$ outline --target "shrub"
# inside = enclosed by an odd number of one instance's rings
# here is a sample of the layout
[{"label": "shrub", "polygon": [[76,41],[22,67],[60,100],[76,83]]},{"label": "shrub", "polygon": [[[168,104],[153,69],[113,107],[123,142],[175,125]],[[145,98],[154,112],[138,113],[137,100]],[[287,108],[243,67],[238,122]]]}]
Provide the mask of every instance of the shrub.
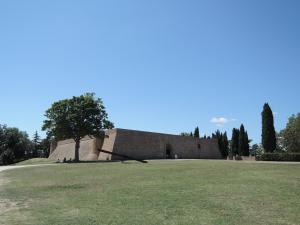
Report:
[{"label": "shrub", "polygon": [[243,160],[243,159],[240,155],[236,155],[235,158],[235,160]]},{"label": "shrub", "polygon": [[12,164],[14,161],[15,157],[13,151],[10,149],[8,149],[3,152],[2,153],[0,156],[0,165],[3,164],[1,165],[5,165]]},{"label": "shrub", "polygon": [[261,154],[256,156],[256,160],[261,161],[300,161],[300,153],[263,153]]}]

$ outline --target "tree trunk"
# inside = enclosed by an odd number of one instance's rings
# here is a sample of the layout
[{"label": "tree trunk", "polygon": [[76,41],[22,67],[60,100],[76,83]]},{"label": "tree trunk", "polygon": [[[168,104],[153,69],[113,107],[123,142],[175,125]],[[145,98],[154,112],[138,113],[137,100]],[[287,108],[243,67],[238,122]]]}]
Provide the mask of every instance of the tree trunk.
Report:
[{"label": "tree trunk", "polygon": [[77,162],[79,162],[79,154],[80,144],[80,140],[81,139],[75,141],[75,157],[74,161]]}]

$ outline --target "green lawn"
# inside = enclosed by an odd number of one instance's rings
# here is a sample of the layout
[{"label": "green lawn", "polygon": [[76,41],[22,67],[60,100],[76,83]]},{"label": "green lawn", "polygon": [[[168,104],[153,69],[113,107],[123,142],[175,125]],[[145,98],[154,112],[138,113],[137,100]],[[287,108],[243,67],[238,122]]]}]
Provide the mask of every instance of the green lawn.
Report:
[{"label": "green lawn", "polygon": [[32,159],[23,161],[15,164],[16,165],[28,165],[43,164],[50,164],[55,162],[54,160],[50,160],[46,158],[34,158]]},{"label": "green lawn", "polygon": [[11,224],[20,225],[24,224],[33,225],[90,225],[94,224],[143,225],[184,224],[188,225],[211,224],[221,225],[226,224],[230,225],[239,224],[244,225],[263,224],[300,224],[300,164],[267,164],[243,162],[203,160],[195,160],[193,161],[151,161],[148,165],[134,162],[122,163],[106,163],[60,164],[56,166],[34,167],[11,170],[0,173],[0,179],[3,183],[0,187],[0,206],[5,213],[0,214],[0,224],[11,225]]}]

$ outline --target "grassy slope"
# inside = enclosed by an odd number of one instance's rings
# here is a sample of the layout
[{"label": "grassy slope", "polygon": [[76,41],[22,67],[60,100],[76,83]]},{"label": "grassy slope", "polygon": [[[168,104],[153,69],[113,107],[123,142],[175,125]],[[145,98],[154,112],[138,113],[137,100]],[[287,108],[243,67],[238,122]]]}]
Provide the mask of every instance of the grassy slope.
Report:
[{"label": "grassy slope", "polygon": [[4,216],[0,216],[0,224],[8,225],[13,224],[47,225],[60,224],[81,225],[98,224],[126,224],[130,225],[161,224],[186,224],[190,225],[209,224],[240,224],[244,225],[251,224],[300,224],[300,165],[263,164],[236,162],[196,160],[198,161],[159,161],[142,164],[133,162],[127,163],[106,163],[61,165],[48,167],[19,169],[5,172],[1,175],[8,178],[10,182],[1,186],[0,199],[7,199],[18,204],[19,210],[12,210]]},{"label": "grassy slope", "polygon": [[45,164],[54,163],[55,161],[47,159],[48,158],[34,158],[32,159],[27,160],[14,164],[17,165],[30,165],[41,164]]}]

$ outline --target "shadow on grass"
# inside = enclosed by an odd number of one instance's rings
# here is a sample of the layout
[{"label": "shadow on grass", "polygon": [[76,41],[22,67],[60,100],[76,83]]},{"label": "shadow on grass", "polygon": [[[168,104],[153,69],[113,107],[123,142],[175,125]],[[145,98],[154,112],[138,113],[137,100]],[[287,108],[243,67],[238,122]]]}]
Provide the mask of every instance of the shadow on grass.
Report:
[{"label": "shadow on grass", "polygon": [[148,163],[148,161],[144,161],[143,159],[143,162],[139,161],[131,160],[104,160],[88,161],[78,161],[78,162],[71,160],[67,160],[69,161],[64,161],[62,162],[58,161],[55,163],[61,164],[59,163],[72,164],[94,164],[101,163],[99,164],[104,163],[117,163],[130,164],[134,162],[137,163]]}]

